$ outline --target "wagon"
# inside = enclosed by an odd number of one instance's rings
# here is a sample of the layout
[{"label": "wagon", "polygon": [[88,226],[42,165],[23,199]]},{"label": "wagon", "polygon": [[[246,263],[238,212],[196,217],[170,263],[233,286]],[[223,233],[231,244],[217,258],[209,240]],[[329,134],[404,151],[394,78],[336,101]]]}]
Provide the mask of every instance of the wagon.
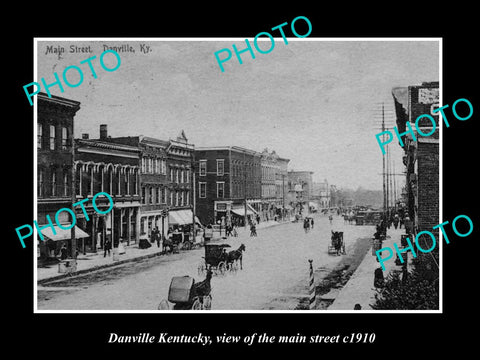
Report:
[{"label": "wagon", "polygon": [[334,254],[338,255],[342,254],[345,255],[346,253],[345,249],[345,245],[343,237],[343,232],[335,231],[332,230],[331,233],[332,233],[331,238],[331,242],[328,247],[328,254]]},{"label": "wagon", "polygon": [[204,282],[208,280],[208,293],[198,294],[195,289],[200,284],[195,284],[194,278],[187,276],[176,276],[172,278],[169,289],[168,300],[164,299],[159,303],[158,310],[210,310],[212,298],[210,288],[210,280],[208,277]]},{"label": "wagon", "polygon": [[203,274],[207,268],[210,268],[215,275],[223,275],[226,271],[230,269],[228,262],[228,256],[225,248],[230,247],[230,245],[226,244],[204,244],[205,251],[205,255],[202,260],[198,266],[198,275]]}]

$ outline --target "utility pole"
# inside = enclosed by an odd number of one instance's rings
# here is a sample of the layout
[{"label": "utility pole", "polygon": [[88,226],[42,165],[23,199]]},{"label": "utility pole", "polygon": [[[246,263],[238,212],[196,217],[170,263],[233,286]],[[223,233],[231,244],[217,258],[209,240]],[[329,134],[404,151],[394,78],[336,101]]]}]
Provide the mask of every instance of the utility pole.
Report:
[{"label": "utility pole", "polygon": [[246,196],[247,189],[246,170],[246,159],[245,152],[243,153],[244,157],[244,224],[245,230],[247,227],[247,194]]},{"label": "utility pole", "polygon": [[[75,143],[73,130],[73,126],[72,124],[71,141],[71,158],[72,156],[71,162],[72,166],[71,171],[71,196],[72,210],[74,214],[76,214],[76,210],[73,205],[76,201],[76,177],[75,154]],[[71,255],[73,259],[77,259],[76,250],[76,241],[75,226],[72,226],[71,231]],[[72,219],[73,224],[74,219]]]},{"label": "utility pole", "polygon": [[[383,166],[383,173],[382,171],[383,177],[383,204],[384,216],[386,213],[386,208],[387,204],[386,197],[386,192],[385,173],[385,155],[382,156]],[[384,105],[382,102],[382,133],[386,132],[385,131],[384,111]],[[385,134],[383,134],[382,136],[382,140],[384,143],[385,139]],[[388,148],[387,146],[387,150],[388,152]]]},{"label": "utility pole", "polygon": [[196,240],[195,223],[196,214],[195,213],[195,170],[194,172],[195,166],[195,158],[194,149],[192,149],[191,156],[191,167],[190,172],[191,172],[190,176],[191,184],[191,194],[192,216],[192,245],[194,245]]},{"label": "utility pole", "polygon": [[285,174],[282,174],[282,221],[286,220],[285,219]]}]

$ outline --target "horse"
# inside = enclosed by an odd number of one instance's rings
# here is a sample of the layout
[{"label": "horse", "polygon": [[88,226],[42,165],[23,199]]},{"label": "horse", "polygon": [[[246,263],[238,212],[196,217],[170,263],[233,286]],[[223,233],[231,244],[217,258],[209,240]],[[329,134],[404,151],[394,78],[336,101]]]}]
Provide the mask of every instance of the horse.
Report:
[{"label": "horse", "polygon": [[240,268],[243,269],[242,266],[242,254],[246,249],[245,245],[243,244],[241,244],[239,248],[237,250],[233,250],[227,253],[227,263],[233,264],[235,262],[239,261],[240,263]]}]

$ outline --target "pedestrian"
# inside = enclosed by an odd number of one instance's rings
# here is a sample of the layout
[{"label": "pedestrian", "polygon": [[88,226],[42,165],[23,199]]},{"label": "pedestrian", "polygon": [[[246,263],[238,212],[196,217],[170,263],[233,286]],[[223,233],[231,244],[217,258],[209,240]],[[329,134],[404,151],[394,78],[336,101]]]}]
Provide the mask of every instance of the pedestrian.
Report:
[{"label": "pedestrian", "polygon": [[329,215],[329,220],[331,226],[333,223],[333,218],[332,214]]},{"label": "pedestrian", "polygon": [[260,217],[257,213],[256,220],[258,224],[260,221]]},{"label": "pedestrian", "polygon": [[305,218],[303,224],[304,229],[305,233],[308,233],[309,229],[310,220],[307,218]]},{"label": "pedestrian", "polygon": [[154,231],[155,239],[157,243],[157,247],[160,248],[160,244],[161,240],[160,232],[158,228],[159,227],[155,227]]},{"label": "pedestrian", "polygon": [[65,260],[68,257],[67,252],[68,252],[66,244],[64,243],[60,251],[61,255],[61,260]]},{"label": "pedestrian", "polygon": [[398,214],[395,214],[393,221],[394,228],[397,229],[399,223],[399,219]]},{"label": "pedestrian", "polygon": [[204,242],[207,243],[212,239],[213,235],[213,228],[211,224],[208,224],[205,229],[204,232]]},{"label": "pedestrian", "polygon": [[112,244],[110,239],[108,239],[105,241],[104,248],[104,257],[106,257],[107,251],[109,256],[110,256],[111,250],[111,244]]},{"label": "pedestrian", "polygon": [[311,226],[312,230],[314,227],[314,220],[315,219],[311,218]]},{"label": "pedestrian", "polygon": [[256,226],[254,222],[252,222],[250,226],[250,237],[256,237],[257,235],[256,230]]}]

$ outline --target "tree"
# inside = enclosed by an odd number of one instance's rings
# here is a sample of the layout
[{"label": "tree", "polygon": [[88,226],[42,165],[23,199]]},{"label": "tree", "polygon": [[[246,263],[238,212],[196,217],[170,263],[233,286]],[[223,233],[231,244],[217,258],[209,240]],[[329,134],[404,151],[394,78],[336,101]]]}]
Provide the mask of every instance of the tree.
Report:
[{"label": "tree", "polygon": [[370,306],[377,310],[429,310],[438,309],[439,305],[439,291],[438,268],[438,252],[434,253],[432,251],[432,256],[424,256],[414,260],[414,268],[412,272],[401,276],[399,271],[394,271],[389,274],[386,279],[383,287],[376,289],[375,299],[375,303]]}]

